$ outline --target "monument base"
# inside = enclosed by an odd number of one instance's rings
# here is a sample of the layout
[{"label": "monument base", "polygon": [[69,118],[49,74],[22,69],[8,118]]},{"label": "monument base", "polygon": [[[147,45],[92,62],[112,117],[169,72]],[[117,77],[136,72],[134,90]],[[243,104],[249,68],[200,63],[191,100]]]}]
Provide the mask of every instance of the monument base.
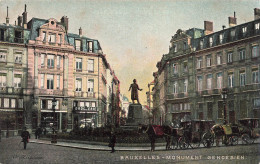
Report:
[{"label": "monument base", "polygon": [[140,104],[130,104],[128,112],[128,117],[126,121],[126,126],[138,126],[139,124],[143,124],[143,118],[142,105]]}]

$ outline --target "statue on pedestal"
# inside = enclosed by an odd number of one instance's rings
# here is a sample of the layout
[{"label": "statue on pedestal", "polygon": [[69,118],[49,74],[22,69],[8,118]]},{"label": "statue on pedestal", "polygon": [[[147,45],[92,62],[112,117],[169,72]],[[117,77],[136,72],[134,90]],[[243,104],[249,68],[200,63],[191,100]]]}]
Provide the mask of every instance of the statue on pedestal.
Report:
[{"label": "statue on pedestal", "polygon": [[136,79],[134,79],[132,84],[130,85],[129,92],[131,89],[131,98],[134,105],[134,100],[137,100],[138,104],[140,104],[138,96],[138,90],[142,91],[142,89],[140,89],[137,83]]}]

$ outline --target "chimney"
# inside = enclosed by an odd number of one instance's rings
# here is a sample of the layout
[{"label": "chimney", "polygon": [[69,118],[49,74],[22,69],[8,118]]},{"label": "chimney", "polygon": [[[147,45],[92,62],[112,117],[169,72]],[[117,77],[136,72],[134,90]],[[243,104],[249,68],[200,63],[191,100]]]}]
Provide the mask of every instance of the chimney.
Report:
[{"label": "chimney", "polygon": [[66,31],[68,31],[68,20],[67,16],[63,16],[61,19],[61,22],[65,28]]},{"label": "chimney", "polygon": [[223,30],[227,27],[225,25],[222,26]]},{"label": "chimney", "polygon": [[22,27],[22,18],[23,20],[22,16],[18,16],[18,26]]},{"label": "chimney", "polygon": [[213,33],[213,22],[208,21],[204,21],[204,27],[205,33],[204,31],[205,35],[207,35]]},{"label": "chimney", "polygon": [[254,19],[256,20],[260,18],[260,9],[256,8],[254,10]]},{"label": "chimney", "polygon": [[237,25],[237,21],[236,14],[234,11],[234,17],[228,17],[229,28],[230,27],[232,27]]},{"label": "chimney", "polygon": [[16,25],[16,20],[15,22],[15,27]]},{"label": "chimney", "polygon": [[82,28],[80,27],[79,31],[79,35],[82,36]]},{"label": "chimney", "polygon": [[6,25],[9,26],[9,22],[8,11],[8,5],[7,7],[7,14],[6,21]]},{"label": "chimney", "polygon": [[26,7],[27,7],[25,3],[25,9],[22,15],[23,15],[23,26],[26,30],[27,28],[27,14]]}]

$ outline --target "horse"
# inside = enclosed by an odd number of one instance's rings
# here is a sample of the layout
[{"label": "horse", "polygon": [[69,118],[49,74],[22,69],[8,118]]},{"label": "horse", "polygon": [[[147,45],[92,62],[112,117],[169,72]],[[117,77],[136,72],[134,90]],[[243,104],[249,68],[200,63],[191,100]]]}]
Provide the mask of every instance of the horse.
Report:
[{"label": "horse", "polygon": [[162,125],[164,126],[158,125],[139,125],[139,127],[138,132],[140,133],[144,132],[148,134],[148,137],[151,143],[151,151],[154,151],[155,149],[155,140],[158,138],[165,138],[166,144],[166,150],[169,150],[170,148],[171,136],[171,132],[172,130],[170,126]]}]

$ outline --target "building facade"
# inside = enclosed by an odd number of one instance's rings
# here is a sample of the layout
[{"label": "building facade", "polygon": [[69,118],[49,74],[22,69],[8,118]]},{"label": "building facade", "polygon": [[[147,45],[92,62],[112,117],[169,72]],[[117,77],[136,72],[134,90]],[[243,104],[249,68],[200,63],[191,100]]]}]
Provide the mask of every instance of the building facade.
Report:
[{"label": "building facade", "polygon": [[[59,131],[70,131],[73,129],[86,126],[100,127],[105,125],[107,118],[107,69],[110,67],[98,41],[94,39],[88,38],[82,35],[81,27],[78,34],[69,33],[69,20],[65,15],[59,21],[53,18],[47,19],[32,18],[28,23],[27,21],[26,5],[22,16],[18,16],[18,25],[9,25],[8,11],[7,14],[6,23],[0,25],[1,34],[0,41],[0,65],[1,69],[0,73],[1,77],[0,96],[0,106],[1,128],[5,134],[8,130],[16,134],[25,126],[30,130],[34,129],[38,126],[49,128],[53,126]],[[120,85],[117,86],[114,92],[119,92]]]},{"label": "building facade", "polygon": [[[228,17],[229,27],[213,33],[213,22],[204,21],[204,29],[193,28],[185,31],[179,29],[172,38],[169,53],[163,56],[161,60],[157,65],[158,71],[156,78],[158,82],[156,87],[159,91],[159,101],[164,100],[165,113],[165,122],[170,123],[176,121],[180,121],[183,119],[200,119],[213,120],[220,123],[225,119],[232,123],[237,123],[239,119],[250,117],[260,118],[259,111],[260,107],[259,90],[260,86],[259,81],[259,48],[260,40],[259,25],[260,21],[259,17],[260,13],[260,9],[254,9],[255,20],[238,25],[237,26],[235,12],[233,17]],[[227,90],[227,97],[223,100],[223,89]],[[164,81],[163,85],[160,84],[160,75]],[[164,103],[159,102],[159,106]]]}]

